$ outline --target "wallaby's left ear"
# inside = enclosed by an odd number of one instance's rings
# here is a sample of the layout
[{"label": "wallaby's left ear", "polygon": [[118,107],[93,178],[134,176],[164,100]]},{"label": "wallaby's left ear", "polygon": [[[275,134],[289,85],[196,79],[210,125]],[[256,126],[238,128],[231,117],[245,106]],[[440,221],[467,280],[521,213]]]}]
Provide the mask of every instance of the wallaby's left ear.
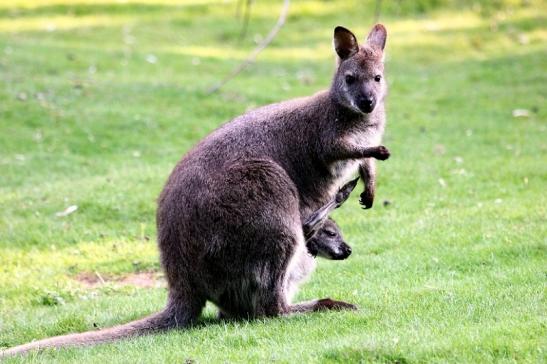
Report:
[{"label": "wallaby's left ear", "polygon": [[386,42],[387,34],[386,28],[381,24],[376,24],[372,29],[367,38],[367,43],[370,45],[374,48],[381,50],[383,50],[385,47]]},{"label": "wallaby's left ear", "polygon": [[334,47],[336,52],[342,61],[354,55],[359,51],[359,47],[356,38],[352,32],[345,28],[338,25],[334,30]]}]

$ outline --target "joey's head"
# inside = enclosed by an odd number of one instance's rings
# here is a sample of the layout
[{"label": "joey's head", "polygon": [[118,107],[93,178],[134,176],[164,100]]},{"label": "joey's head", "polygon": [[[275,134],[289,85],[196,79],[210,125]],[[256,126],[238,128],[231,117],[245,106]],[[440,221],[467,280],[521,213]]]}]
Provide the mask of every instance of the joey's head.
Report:
[{"label": "joey's head", "polygon": [[344,242],[341,232],[335,221],[330,218],[326,220],[323,226],[312,239],[308,241],[307,246],[309,253],[315,256],[319,256],[327,259],[336,260],[342,260],[347,258],[352,252],[351,247]]},{"label": "joey's head", "polygon": [[369,33],[363,45],[359,45],[354,34],[346,28],[339,26],[334,29],[334,48],[338,56],[338,67],[334,77],[331,89],[331,93],[337,102],[351,111],[356,113],[367,114],[373,112],[377,105],[382,102],[387,91],[387,86],[384,77],[384,49],[387,35],[385,27],[380,24],[376,24]]}]

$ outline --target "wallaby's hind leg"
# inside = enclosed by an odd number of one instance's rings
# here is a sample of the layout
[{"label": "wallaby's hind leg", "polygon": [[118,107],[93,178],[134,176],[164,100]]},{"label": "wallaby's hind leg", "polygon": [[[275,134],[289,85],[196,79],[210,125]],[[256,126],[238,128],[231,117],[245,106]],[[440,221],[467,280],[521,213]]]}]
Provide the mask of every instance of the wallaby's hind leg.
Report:
[{"label": "wallaby's hind leg", "polygon": [[219,307],[224,316],[230,318],[251,318],[282,315],[289,307],[285,300],[284,289],[287,270],[297,250],[305,251],[305,245],[299,208],[299,197],[296,187],[283,168],[271,160],[255,160],[235,161],[209,183],[209,198],[203,201],[203,210],[208,212],[202,216],[201,223],[209,228],[204,231],[211,234],[207,239],[210,248],[200,258],[205,267],[204,275],[208,283],[208,298]]},{"label": "wallaby's hind leg", "polygon": [[[290,273],[293,264],[296,264],[297,256],[301,256],[302,252],[297,252],[294,258],[292,258],[284,272],[280,271],[276,271],[275,267],[283,266],[277,264],[264,266],[261,270],[262,278],[258,280],[254,289],[242,294],[247,296],[252,305],[242,310],[241,301],[239,307],[233,307],[229,310],[225,312],[223,307],[219,318],[228,319],[241,318],[245,319],[263,317],[272,317],[290,314],[312,312],[326,310],[354,310],[358,307],[352,304],[327,298],[292,304],[287,301],[287,286],[286,275]],[[230,303],[223,302],[225,305]]]},{"label": "wallaby's hind leg", "polygon": [[[240,243],[251,246],[258,243],[264,250],[264,254],[256,255],[249,250],[245,264],[242,271],[227,281],[221,293],[215,303],[220,307],[223,318],[251,319],[261,317],[271,317],[283,315],[289,311],[289,305],[286,299],[287,273],[296,262],[294,258],[298,250],[298,257],[304,252],[305,248],[301,227],[297,230],[298,225],[290,222],[289,226],[293,225],[294,229],[283,228],[279,220],[274,219],[266,230],[266,234],[255,235],[256,240]],[[275,231],[271,229],[277,224]]]},{"label": "wallaby's hind leg", "polygon": [[[280,316],[292,312],[304,312],[306,309],[292,310],[287,300],[286,295],[289,273],[298,265],[298,260],[303,254],[307,254],[300,213],[298,193],[292,181],[281,167],[269,160],[248,160],[243,163],[235,162],[221,175],[211,183],[211,194],[216,197],[211,201],[214,205],[206,206],[208,214],[204,216],[209,226],[218,226],[218,229],[212,231],[219,234],[210,237],[210,241],[219,241],[213,248],[201,260],[208,265],[206,275],[210,277],[210,299],[218,306],[225,317],[246,319],[250,318]],[[319,303],[313,306],[317,309],[326,305]]]},{"label": "wallaby's hind leg", "polygon": [[[166,309],[170,314],[169,328],[174,328],[188,326],[195,322],[199,317],[206,303],[206,297],[192,283],[192,277],[198,273],[195,269],[193,272],[188,263],[188,257],[184,255],[184,247],[188,244],[183,239],[180,234],[174,233],[172,229],[164,228],[158,230],[158,243],[160,250],[160,259],[169,288],[168,303],[167,301]],[[167,216],[163,219],[171,218],[171,216]]]},{"label": "wallaby's hind leg", "polygon": [[206,303],[206,299],[195,292],[192,294],[190,290],[182,294],[182,293],[170,289],[166,310],[171,311],[171,322],[169,328],[179,328],[186,327],[195,323],[200,316]]}]

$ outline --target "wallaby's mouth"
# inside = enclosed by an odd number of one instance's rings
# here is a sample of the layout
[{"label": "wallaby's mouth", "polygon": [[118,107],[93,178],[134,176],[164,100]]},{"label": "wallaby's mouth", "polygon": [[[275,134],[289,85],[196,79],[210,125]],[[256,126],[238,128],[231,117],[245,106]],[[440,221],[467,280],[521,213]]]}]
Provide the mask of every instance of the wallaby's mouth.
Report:
[{"label": "wallaby's mouth", "polygon": [[336,245],[328,244],[324,244],[313,239],[307,243],[308,253],[314,257],[321,257],[326,259],[335,260],[343,260],[347,258],[351,255],[352,251],[351,247],[344,243],[337,243]]}]

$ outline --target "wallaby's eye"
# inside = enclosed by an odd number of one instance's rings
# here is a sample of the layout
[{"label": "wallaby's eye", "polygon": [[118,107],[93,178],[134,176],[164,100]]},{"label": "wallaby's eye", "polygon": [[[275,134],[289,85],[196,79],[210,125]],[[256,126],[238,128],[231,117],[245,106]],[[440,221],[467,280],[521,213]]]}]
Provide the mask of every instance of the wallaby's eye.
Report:
[{"label": "wallaby's eye", "polygon": [[336,233],[334,231],[330,230],[325,230],[326,235],[330,237],[332,237],[336,236]]},{"label": "wallaby's eye", "polygon": [[354,83],[356,79],[354,75],[349,74],[345,76],[345,80],[347,84],[351,84]]},{"label": "wallaby's eye", "polygon": [[381,75],[376,75],[374,78],[374,79],[376,82],[380,82],[381,80]]}]

